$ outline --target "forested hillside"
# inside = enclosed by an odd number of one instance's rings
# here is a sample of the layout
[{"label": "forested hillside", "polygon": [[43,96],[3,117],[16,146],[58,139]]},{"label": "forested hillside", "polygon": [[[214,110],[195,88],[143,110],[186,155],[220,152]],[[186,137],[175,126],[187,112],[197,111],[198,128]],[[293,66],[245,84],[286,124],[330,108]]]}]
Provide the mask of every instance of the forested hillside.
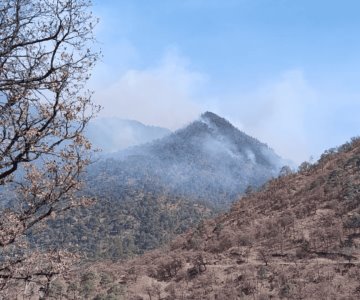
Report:
[{"label": "forested hillside", "polygon": [[149,188],[145,185],[143,189],[131,188],[124,190],[118,190],[109,188],[107,192],[99,191],[103,196],[98,198],[93,205],[72,210],[66,216],[62,216],[53,220],[49,220],[47,228],[40,231],[34,231],[30,239],[34,246],[38,240],[42,240],[41,247],[47,249],[57,248],[80,254],[83,259],[102,259],[107,258],[116,259],[130,257],[136,254],[140,254],[147,250],[154,249],[162,245],[203,219],[213,215],[213,210],[204,204],[167,194],[167,192],[153,186]]},{"label": "forested hillside", "polygon": [[[282,299],[360,299],[360,139],[358,138],[338,148],[325,152],[317,164],[311,165],[306,163],[301,166],[299,172],[271,180],[262,190],[242,198],[234,204],[230,211],[215,218],[201,223],[194,230],[179,237],[165,248],[148,253],[125,263],[103,263],[81,267],[82,273],[77,270],[58,282],[66,286],[69,279],[75,284],[74,295],[99,299]],[[89,284],[92,288],[87,291],[84,284]]]}]

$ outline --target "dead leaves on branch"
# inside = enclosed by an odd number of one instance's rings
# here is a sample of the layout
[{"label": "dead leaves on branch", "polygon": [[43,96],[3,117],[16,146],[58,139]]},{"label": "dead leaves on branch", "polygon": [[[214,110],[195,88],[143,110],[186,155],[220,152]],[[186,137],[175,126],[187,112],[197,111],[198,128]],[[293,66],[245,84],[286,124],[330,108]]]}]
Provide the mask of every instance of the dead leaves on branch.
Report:
[{"label": "dead leaves on branch", "polygon": [[83,0],[4,0],[0,5],[0,187],[10,186],[12,192],[16,193],[15,202],[0,211],[0,291],[8,287],[7,283],[18,280],[25,282],[45,277],[50,279],[68,266],[71,255],[58,252],[46,253],[42,251],[35,253],[29,252],[25,237],[29,229],[35,227],[40,230],[46,219],[65,212],[72,207],[87,204],[91,201],[76,194],[81,187],[80,175],[89,163],[91,154],[91,144],[85,138],[82,133],[89,120],[96,114],[99,108],[91,102],[91,93],[83,88],[100,53],[92,50],[93,36],[93,29],[97,21],[90,12],[91,1]]}]

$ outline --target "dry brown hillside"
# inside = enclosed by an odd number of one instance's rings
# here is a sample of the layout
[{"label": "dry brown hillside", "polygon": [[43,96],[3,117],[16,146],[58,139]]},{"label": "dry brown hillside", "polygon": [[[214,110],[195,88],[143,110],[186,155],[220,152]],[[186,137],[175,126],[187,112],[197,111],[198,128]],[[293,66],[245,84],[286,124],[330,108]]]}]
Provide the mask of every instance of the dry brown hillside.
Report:
[{"label": "dry brown hillside", "polygon": [[64,280],[59,280],[53,285],[67,294],[66,299],[219,299],[360,299],[360,139],[355,139],[334,151],[327,151],[315,165],[303,164],[298,173],[283,176],[271,181],[260,191],[244,197],[234,205],[230,211],[212,220],[205,221],[192,231],[180,236],[170,245],[164,249],[153,251],[127,262],[105,262],[83,266],[66,275]]}]

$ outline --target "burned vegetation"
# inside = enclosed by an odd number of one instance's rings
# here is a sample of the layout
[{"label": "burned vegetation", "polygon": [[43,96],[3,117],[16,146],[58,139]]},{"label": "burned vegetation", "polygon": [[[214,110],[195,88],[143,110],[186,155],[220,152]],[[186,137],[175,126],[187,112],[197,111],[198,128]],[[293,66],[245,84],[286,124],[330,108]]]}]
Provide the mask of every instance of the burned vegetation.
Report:
[{"label": "burned vegetation", "polygon": [[[228,213],[223,214],[216,218],[202,222],[194,229],[180,236],[166,247],[150,252],[126,262],[105,262],[84,267],[82,271],[95,273],[99,278],[106,273],[113,279],[108,287],[100,284],[100,279],[94,282],[94,290],[87,295],[99,299],[112,299],[110,286],[115,284],[120,290],[115,299],[357,299],[360,295],[360,224],[359,220],[360,210],[360,139],[357,138],[335,150],[327,151],[316,164],[310,165],[296,173],[290,174],[271,180],[260,191],[251,193],[237,201]],[[67,278],[79,283],[76,293],[77,297],[84,295],[78,273],[69,273]]]}]

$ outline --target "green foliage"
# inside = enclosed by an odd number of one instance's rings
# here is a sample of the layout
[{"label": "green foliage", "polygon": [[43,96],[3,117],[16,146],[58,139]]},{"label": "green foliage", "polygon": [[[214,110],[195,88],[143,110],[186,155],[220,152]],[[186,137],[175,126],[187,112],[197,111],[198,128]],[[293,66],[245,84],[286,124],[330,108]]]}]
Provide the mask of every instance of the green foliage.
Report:
[{"label": "green foliage", "polygon": [[76,209],[68,213],[66,217],[49,221],[47,229],[40,232],[34,232],[29,239],[35,245],[40,238],[44,248],[64,248],[72,252],[79,252],[89,258],[96,259],[100,258],[109,259],[118,259],[140,254],[147,250],[154,249],[169,241],[176,235],[182,233],[191,226],[197,223],[202,219],[212,215],[212,210],[204,205],[169,195],[165,191],[159,190],[150,192],[134,189],[112,194],[110,187],[108,193],[109,198],[99,198],[95,205]]}]

